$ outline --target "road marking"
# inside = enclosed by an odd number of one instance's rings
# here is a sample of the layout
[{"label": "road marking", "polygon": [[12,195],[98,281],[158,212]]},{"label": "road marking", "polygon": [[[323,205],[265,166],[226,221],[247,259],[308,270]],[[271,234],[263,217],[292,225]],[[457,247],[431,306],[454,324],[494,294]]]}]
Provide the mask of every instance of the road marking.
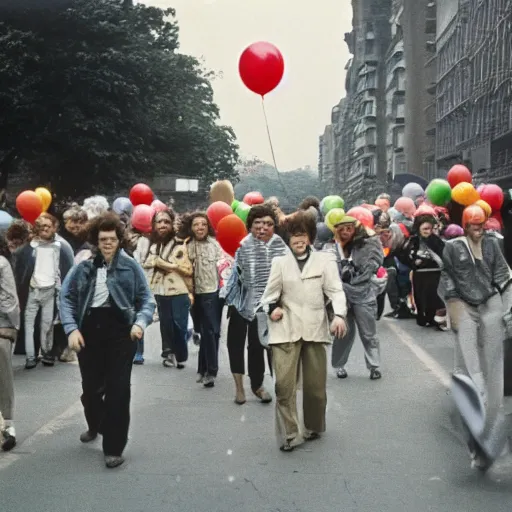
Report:
[{"label": "road marking", "polygon": [[82,404],[78,400],[62,413],[51,420],[41,427],[35,432],[16,447],[14,452],[7,453],[0,456],[0,471],[4,470],[20,459],[25,455],[34,453],[43,442],[45,437],[52,435],[73,423],[74,425],[73,417],[82,412]]},{"label": "road marking", "polygon": [[444,387],[449,388],[451,381],[450,375],[441,367],[441,365],[422,348],[417,344],[409,334],[399,327],[392,320],[386,320],[386,324],[396,335],[400,342],[408,348],[420,361],[440,382]]}]

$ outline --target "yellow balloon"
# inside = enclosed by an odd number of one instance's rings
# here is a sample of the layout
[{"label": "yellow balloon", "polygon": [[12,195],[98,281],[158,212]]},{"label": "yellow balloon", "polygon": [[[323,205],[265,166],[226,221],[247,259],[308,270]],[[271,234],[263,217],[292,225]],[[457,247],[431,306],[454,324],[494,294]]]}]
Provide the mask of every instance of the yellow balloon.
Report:
[{"label": "yellow balloon", "polygon": [[452,200],[461,205],[465,206],[469,206],[473,204],[481,198],[479,194],[472,184],[463,182],[456,185],[452,190]]},{"label": "yellow balloon", "polygon": [[332,208],[326,215],[324,221],[326,225],[330,230],[334,232],[334,226],[342,220],[345,215],[345,211],[341,208]]},{"label": "yellow balloon", "polygon": [[52,196],[49,190],[43,187],[39,187],[35,189],[35,193],[39,196],[42,202],[43,206],[43,212],[46,212],[50,206],[52,202]]},{"label": "yellow balloon", "polygon": [[486,217],[489,218],[492,214],[492,209],[490,205],[485,201],[481,199],[478,200],[474,203],[479,206],[483,209],[486,214]]}]

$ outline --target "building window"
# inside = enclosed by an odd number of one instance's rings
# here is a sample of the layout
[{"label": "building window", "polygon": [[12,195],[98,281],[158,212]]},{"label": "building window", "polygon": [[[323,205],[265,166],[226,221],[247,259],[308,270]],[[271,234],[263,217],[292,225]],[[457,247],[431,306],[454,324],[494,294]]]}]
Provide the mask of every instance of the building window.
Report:
[{"label": "building window", "polygon": [[365,42],[365,54],[368,55],[372,55],[374,52],[375,45],[373,39],[367,39]]},{"label": "building window", "polygon": [[176,192],[198,192],[198,185],[199,183],[197,179],[176,179]]},{"label": "building window", "polygon": [[393,144],[395,148],[404,148],[404,131],[403,127],[400,127],[394,130],[394,139]]},{"label": "building window", "polygon": [[366,141],[367,145],[370,145],[375,146],[376,144],[377,139],[376,134],[376,130],[374,129],[368,129],[366,133]]},{"label": "building window", "polygon": [[374,71],[370,71],[365,77],[365,88],[369,89],[376,88],[376,72]]},{"label": "building window", "polygon": [[373,157],[368,157],[362,160],[362,168],[363,174],[367,176],[371,176],[375,175],[375,170],[374,161]]}]

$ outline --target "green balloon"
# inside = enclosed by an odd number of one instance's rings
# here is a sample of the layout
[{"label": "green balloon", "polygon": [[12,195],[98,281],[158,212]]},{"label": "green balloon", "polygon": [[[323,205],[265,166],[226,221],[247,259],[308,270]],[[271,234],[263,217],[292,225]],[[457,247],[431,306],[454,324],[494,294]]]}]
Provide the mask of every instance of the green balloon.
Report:
[{"label": "green balloon", "polygon": [[431,181],[426,190],[426,195],[428,199],[433,205],[438,206],[444,206],[451,201],[451,189],[450,185],[447,180],[441,179],[435,179]]},{"label": "green balloon", "polygon": [[232,203],[231,206],[231,207],[233,211],[234,213],[240,204],[240,201],[239,201],[235,199]]},{"label": "green balloon", "polygon": [[251,207],[245,203],[241,202],[237,207],[234,213],[246,224],[247,220]]},{"label": "green balloon", "polygon": [[331,210],[336,208],[343,209],[345,205],[344,200],[339,196],[331,195],[333,196],[326,196],[322,201],[322,212],[325,216]]}]

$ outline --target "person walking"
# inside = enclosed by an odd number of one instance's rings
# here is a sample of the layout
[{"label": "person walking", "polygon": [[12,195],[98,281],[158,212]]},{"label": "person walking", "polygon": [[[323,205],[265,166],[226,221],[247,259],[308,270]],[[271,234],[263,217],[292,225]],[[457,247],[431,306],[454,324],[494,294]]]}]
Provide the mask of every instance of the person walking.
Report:
[{"label": "person walking", "polygon": [[140,265],[120,248],[120,242],[123,238],[123,229],[119,218],[114,213],[106,213],[95,218],[91,226],[89,235],[90,243],[97,248],[96,256],[75,266],[64,281],[60,296],[61,321],[69,341],[69,347],[77,352],[82,380],[82,402],[88,429],[79,437],[84,444],[94,441],[100,433],[103,437],[103,451],[107,468],[114,468],[124,463],[123,452],[127,442],[130,419],[131,381],[132,366],[138,340],[142,339],[145,329],[152,321],[155,305],[144,274]]}]

